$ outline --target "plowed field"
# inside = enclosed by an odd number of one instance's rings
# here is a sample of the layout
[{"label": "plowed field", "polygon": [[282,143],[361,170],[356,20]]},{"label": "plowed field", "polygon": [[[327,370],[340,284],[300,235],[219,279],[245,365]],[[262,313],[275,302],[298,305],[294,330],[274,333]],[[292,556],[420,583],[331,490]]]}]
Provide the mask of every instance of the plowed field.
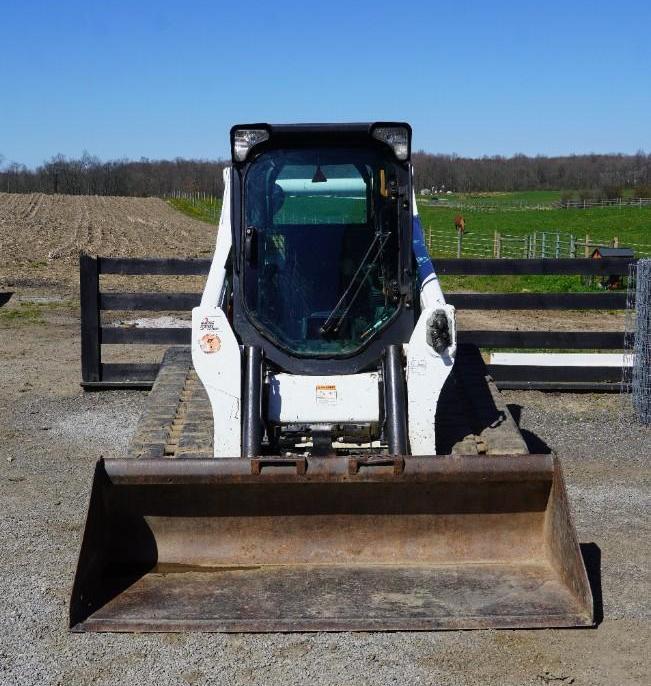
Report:
[{"label": "plowed field", "polygon": [[74,291],[78,278],[78,253],[82,251],[108,256],[164,256],[189,257],[210,255],[215,241],[215,226],[186,217],[158,198],[144,198],[0,193],[0,287],[63,291]]},{"label": "plowed field", "polygon": [[[106,256],[137,257],[210,257],[214,248],[216,226],[185,215],[158,198],[147,198],[0,193],[0,289],[25,297],[55,295],[74,299],[78,291],[78,255],[80,251]],[[501,311],[499,324],[505,329],[622,330],[623,313],[563,312]],[[109,277],[103,281],[102,290],[202,291],[205,277]],[[462,328],[494,328],[494,312],[469,311],[459,313]]]}]

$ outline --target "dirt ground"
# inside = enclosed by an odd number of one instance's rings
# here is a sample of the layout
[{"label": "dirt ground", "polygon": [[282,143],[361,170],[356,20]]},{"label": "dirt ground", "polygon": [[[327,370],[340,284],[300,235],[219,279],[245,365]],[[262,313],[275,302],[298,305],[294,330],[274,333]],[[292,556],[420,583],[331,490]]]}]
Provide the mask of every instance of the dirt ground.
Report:
[{"label": "dirt ground", "polygon": [[[180,216],[160,200],[0,196],[0,596],[0,684],[157,684],[327,684],[610,685],[651,683],[649,651],[651,579],[650,469],[651,433],[626,419],[617,395],[505,393],[532,451],[556,450],[562,459],[578,532],[592,580],[599,626],[592,630],[573,630],[233,635],[176,634],[166,635],[72,635],[67,632],[67,605],[87,507],[93,466],[99,456],[121,456],[133,431],[146,396],[143,392],[82,393],[79,386],[79,324],[76,297],[76,252],[79,247],[104,254],[152,254],[207,255],[212,251],[214,227]],[[543,328],[556,325],[583,331],[593,325],[594,315],[571,313],[556,315],[556,324],[540,313],[499,313],[499,325],[517,328]],[[111,361],[158,358],[160,351],[148,346],[112,347]],[[495,314],[461,313],[464,328],[495,328]],[[596,328],[621,328],[621,317],[599,319]]]},{"label": "dirt ground", "polygon": [[78,255],[80,251],[107,256],[147,256],[204,257],[212,255],[216,227],[185,216],[160,199],[146,198],[0,193],[0,289],[39,293],[47,292],[72,298],[78,290]]}]

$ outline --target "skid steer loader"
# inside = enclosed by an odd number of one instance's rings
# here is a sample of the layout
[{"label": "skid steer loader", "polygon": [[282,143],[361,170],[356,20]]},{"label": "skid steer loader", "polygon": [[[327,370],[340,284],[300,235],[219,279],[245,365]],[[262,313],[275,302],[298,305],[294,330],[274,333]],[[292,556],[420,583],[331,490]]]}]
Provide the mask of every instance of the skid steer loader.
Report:
[{"label": "skid steer loader", "polygon": [[193,310],[191,349],[171,348],[166,354],[127,456],[98,462],[70,607],[71,628],[77,631],[255,631],[380,630],[587,626],[593,623],[592,597],[567,502],[560,465],[554,455],[532,455],[475,349],[457,344],[454,308],[446,304],[425,244],[413,194],[410,126],[390,122],[348,125],[244,125],[231,130],[232,164],[225,172],[225,192],[214,257],[200,305]]}]

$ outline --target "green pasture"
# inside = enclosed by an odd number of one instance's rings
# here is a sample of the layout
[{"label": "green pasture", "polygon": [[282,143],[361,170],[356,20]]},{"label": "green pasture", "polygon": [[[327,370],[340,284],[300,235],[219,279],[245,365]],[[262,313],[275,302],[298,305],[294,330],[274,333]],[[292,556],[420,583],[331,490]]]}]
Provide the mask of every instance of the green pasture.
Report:
[{"label": "green pasture", "polygon": [[[575,190],[571,191],[555,190],[528,190],[524,191],[495,192],[497,191],[441,194],[437,194],[430,196],[419,196],[420,200],[442,205],[449,203],[462,204],[466,206],[475,206],[479,208],[502,206],[516,209],[520,206],[528,206],[533,207],[546,206],[550,207],[564,199],[579,201],[584,197],[588,200],[595,200],[599,194],[598,189],[593,192],[587,190],[581,191]],[[631,188],[620,189],[622,199],[630,198],[635,195],[635,189]]]},{"label": "green pasture", "polygon": [[550,205],[561,200],[563,192],[559,190],[545,190],[541,191],[486,192],[439,194],[431,196],[424,196],[420,199],[442,204],[449,202],[477,205],[478,207],[500,205]]},{"label": "green pasture", "polygon": [[[647,255],[651,250],[651,207],[608,207],[589,209],[551,209],[512,211],[490,211],[463,209],[466,226],[464,240],[470,241],[475,237],[492,239],[496,231],[512,236],[524,236],[535,231],[556,232],[575,235],[578,240],[584,240],[588,234],[591,242],[609,245],[614,237],[618,237],[620,246],[647,246]],[[443,287],[448,291],[467,290],[482,292],[579,292],[599,289],[599,282],[575,276],[524,276],[520,277],[498,276],[461,276],[441,278]],[[430,230],[448,235],[451,241],[457,237],[453,218],[459,213],[459,209],[427,206],[420,202],[419,211],[426,234]],[[169,201],[172,206],[194,218],[214,223],[218,221],[221,202],[175,199]],[[530,191],[532,192],[475,194],[482,197],[499,197],[509,203],[518,200],[543,203],[542,194],[550,202],[560,197],[561,191]],[[452,256],[449,251],[438,251],[432,243],[432,257]],[[298,212],[300,207],[286,208]]]},{"label": "green pasture", "polygon": [[193,218],[212,223],[218,223],[222,203],[221,199],[205,200],[182,198],[172,198],[167,201],[172,207]]},{"label": "green pasture", "polygon": [[[587,234],[591,241],[608,245],[616,235],[619,239],[620,247],[630,244],[651,246],[651,206],[642,207],[609,207],[586,209],[566,209],[524,210],[516,212],[504,211],[487,212],[464,209],[462,213],[465,221],[465,239],[474,236],[493,238],[495,231],[514,236],[523,236],[537,231],[556,232],[575,235],[577,239],[584,240]],[[454,220],[461,210],[453,208],[432,207],[419,203],[419,211],[424,229],[449,232],[451,238],[456,236]]]},{"label": "green pasture", "polygon": [[[479,236],[491,239],[495,231],[514,236],[524,236],[535,231],[570,233],[583,241],[588,234],[591,242],[608,245],[616,235],[621,246],[634,245],[643,245],[651,247],[651,207],[611,207],[587,209],[564,209],[524,210],[516,212],[501,211],[486,212],[469,209],[463,211],[465,222],[465,237]],[[425,230],[445,231],[453,239],[456,235],[454,219],[460,210],[454,208],[432,207],[419,202],[419,212]],[[177,209],[194,218],[214,223],[218,221],[221,208],[221,201],[210,202],[201,200],[172,199],[168,202]],[[509,196],[511,202],[514,197],[523,196],[526,192],[519,193],[485,194],[491,198]],[[302,212],[295,202],[293,207],[283,208],[280,212],[297,215]],[[529,195],[560,193],[555,191],[530,191]],[[351,204],[350,199],[342,198],[338,202]],[[331,204],[333,199],[327,199]]]}]

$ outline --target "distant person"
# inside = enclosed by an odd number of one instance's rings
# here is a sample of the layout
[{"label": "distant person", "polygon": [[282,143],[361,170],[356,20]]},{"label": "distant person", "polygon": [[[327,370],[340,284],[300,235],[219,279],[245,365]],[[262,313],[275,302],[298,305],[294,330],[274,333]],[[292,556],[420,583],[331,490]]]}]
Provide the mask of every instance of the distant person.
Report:
[{"label": "distant person", "polygon": [[465,221],[463,216],[459,214],[455,216],[454,221],[455,227],[456,229],[459,234],[464,234],[465,230]]}]

